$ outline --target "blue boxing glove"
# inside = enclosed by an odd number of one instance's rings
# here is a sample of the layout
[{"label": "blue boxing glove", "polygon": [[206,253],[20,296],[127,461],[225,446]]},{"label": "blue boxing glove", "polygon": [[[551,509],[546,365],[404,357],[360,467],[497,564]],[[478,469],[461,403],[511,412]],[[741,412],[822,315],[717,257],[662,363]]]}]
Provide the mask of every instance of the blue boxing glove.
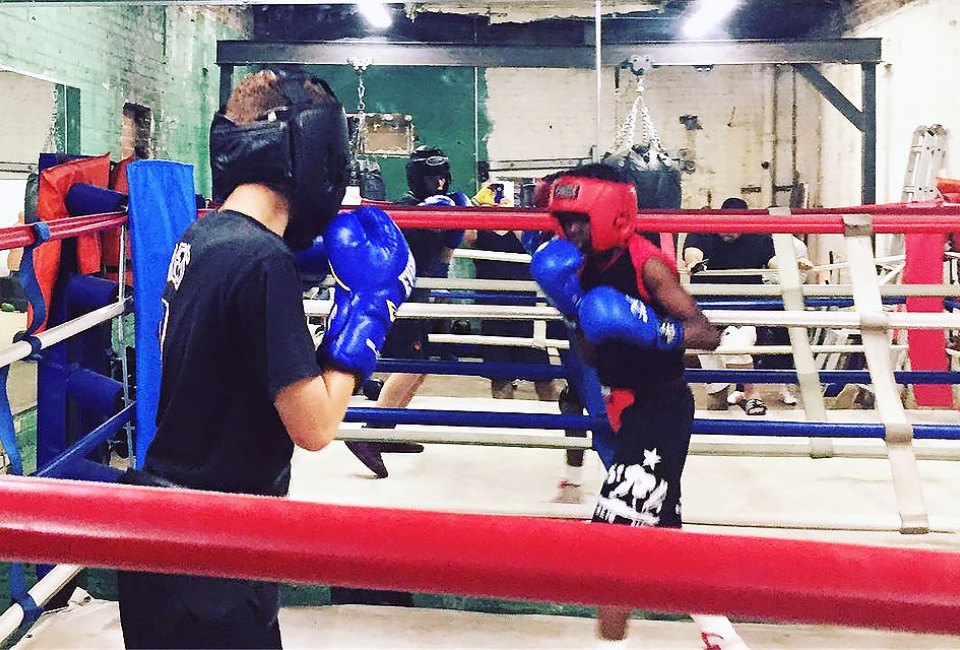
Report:
[{"label": "blue boxing glove", "polygon": [[419,207],[453,207],[456,205],[453,199],[449,196],[440,194],[431,196],[425,199],[418,204]]},{"label": "blue boxing glove", "polygon": [[[464,230],[446,230],[444,236],[444,244],[447,248],[456,249],[462,242],[465,232]],[[457,192],[451,192],[448,196],[453,200],[455,205],[459,207],[468,207],[473,205],[469,197],[463,192],[455,191]],[[446,272],[440,277],[447,277]]]},{"label": "blue boxing glove", "polygon": [[301,273],[305,274],[326,276],[329,271],[329,264],[325,245],[322,236],[318,236],[313,241],[309,248],[294,253],[295,262]]},{"label": "blue boxing glove", "polygon": [[665,351],[678,349],[683,345],[684,331],[682,323],[674,319],[661,317],[648,305],[641,300],[627,296],[610,286],[599,286],[588,292],[581,301],[578,312],[581,329],[589,342],[595,345],[612,340],[635,344],[643,349]]},{"label": "blue boxing glove", "polygon": [[566,239],[555,239],[540,246],[534,253],[531,260],[531,273],[550,301],[565,317],[571,318],[576,316],[582,293],[579,278],[579,271],[583,264],[583,255],[575,245]]},{"label": "blue boxing glove", "polygon": [[351,212],[341,212],[331,222],[324,234],[330,269],[336,281],[333,309],[318,354],[321,364],[330,364],[367,377],[373,372],[382,346],[395,317],[396,309],[410,296],[416,276],[415,263],[408,245],[398,227],[385,212],[373,206],[363,206]]},{"label": "blue boxing glove", "polygon": [[[471,205],[469,198],[461,192],[455,192],[448,195],[435,195],[427,198],[417,205],[421,206],[460,207]],[[443,235],[442,242],[445,247],[451,249],[456,249],[462,241],[464,236],[464,230],[444,230]],[[442,277],[446,277],[445,273]]]},{"label": "blue boxing glove", "polygon": [[472,202],[468,196],[462,192],[456,191],[448,194],[449,198],[453,200],[455,205],[459,207],[464,207],[473,206]]},{"label": "blue boxing glove", "polygon": [[553,236],[553,233],[546,231],[522,231],[520,239],[522,247],[528,254],[533,255],[537,248]]}]

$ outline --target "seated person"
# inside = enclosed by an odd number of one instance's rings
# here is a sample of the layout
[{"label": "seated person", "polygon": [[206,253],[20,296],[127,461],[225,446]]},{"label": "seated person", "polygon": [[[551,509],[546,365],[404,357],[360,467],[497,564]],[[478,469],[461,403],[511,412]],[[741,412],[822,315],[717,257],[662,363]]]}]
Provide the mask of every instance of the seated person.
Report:
[{"label": "seated person", "polygon": [[[687,237],[683,253],[683,258],[691,277],[691,283],[718,284],[762,284],[764,280],[763,274],[749,275],[721,275],[697,276],[698,272],[705,269],[716,270],[757,269],[767,268],[776,261],[772,236],[768,234],[719,233],[715,234],[695,233]],[[756,385],[746,384],[741,391],[736,391],[729,396],[729,403],[738,405],[749,415],[763,416],[767,410]],[[756,344],[757,332],[754,326],[728,326],[723,332],[718,350],[750,347]],[[753,358],[748,354],[729,355],[699,355],[702,368],[719,369],[753,369]],[[712,397],[711,408],[721,408],[713,405],[722,399],[729,389],[729,383],[723,382],[707,383],[707,391]],[[747,210],[747,203],[742,199],[734,197],[724,201],[721,210]]]},{"label": "seated person", "polygon": [[[764,275],[697,275],[700,270],[723,270],[777,268],[777,263],[772,236],[768,234],[719,233],[715,234],[692,234],[685,239],[684,260],[691,275],[691,283],[718,284],[760,284],[764,282]],[[790,344],[786,329],[748,326],[729,326],[723,331],[719,350],[751,347],[759,343],[763,345]],[[726,397],[729,403],[738,405],[749,415],[765,415],[767,410],[756,386],[748,384]],[[750,354],[700,355],[701,367],[713,369],[752,369],[755,364]],[[788,355],[776,355],[758,360],[757,367],[768,369],[788,369],[792,367],[792,358]],[[713,398],[711,408],[727,408],[721,400],[730,387],[728,382],[716,382],[707,384],[707,391]],[[798,266],[803,272],[812,268],[812,264],[806,257],[806,248],[800,241],[795,239]],[[724,201],[721,210],[746,210],[748,205],[743,199],[732,197]],[[780,385],[781,401],[788,405],[796,405],[796,399],[785,385]]]}]

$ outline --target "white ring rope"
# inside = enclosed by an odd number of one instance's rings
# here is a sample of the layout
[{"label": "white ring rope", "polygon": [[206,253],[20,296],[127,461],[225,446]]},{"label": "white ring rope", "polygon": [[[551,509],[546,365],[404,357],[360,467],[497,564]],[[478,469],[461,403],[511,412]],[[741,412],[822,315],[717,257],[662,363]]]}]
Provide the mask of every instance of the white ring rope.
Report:
[{"label": "white ring rope", "polygon": [[[125,302],[115,302],[46,330],[36,335],[41,345],[41,349],[45,349],[81,332],[85,331],[123,314],[125,310]],[[4,367],[32,355],[32,349],[29,343],[22,341],[0,348],[0,367]]]},{"label": "white ring rope", "polygon": [[[538,285],[533,280],[493,280],[466,278],[442,278],[418,277],[415,286],[420,289],[541,293]],[[693,296],[740,297],[782,297],[782,291],[779,284],[697,284],[685,285],[688,292]],[[918,296],[932,297],[951,296],[960,296],[960,285],[952,284],[906,284],[881,286],[881,295],[889,297]],[[853,297],[853,285],[830,285],[806,284],[801,286],[804,297]]]},{"label": "white ring rope", "polygon": [[[919,313],[885,312],[865,313],[850,311],[774,311],[752,312],[732,310],[707,310],[703,313],[714,325],[734,325],[849,328],[858,329],[960,329],[960,313]],[[477,318],[493,320],[562,320],[562,316],[552,307],[542,306],[467,305],[461,304],[405,303],[397,310],[396,317],[412,319],[463,319]],[[304,300],[304,308],[307,316],[328,316],[332,306],[332,300]]]}]

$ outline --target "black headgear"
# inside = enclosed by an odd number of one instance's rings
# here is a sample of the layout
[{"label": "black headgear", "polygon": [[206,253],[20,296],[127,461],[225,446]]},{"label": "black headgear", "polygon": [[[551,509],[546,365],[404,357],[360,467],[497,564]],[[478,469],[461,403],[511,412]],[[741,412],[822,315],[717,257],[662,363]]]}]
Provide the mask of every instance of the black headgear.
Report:
[{"label": "black headgear", "polygon": [[[422,200],[437,194],[446,194],[450,192],[450,186],[451,178],[449,160],[443,151],[437,147],[419,146],[410,154],[410,158],[406,165],[406,174],[409,191],[416,197]],[[426,182],[427,177],[437,177],[446,179],[442,189],[435,186],[428,186]]]},{"label": "black headgear", "polygon": [[[224,108],[215,115],[210,132],[210,152],[214,198],[222,202],[237,186],[246,183],[265,184],[285,194],[290,202],[289,222],[283,237],[293,250],[308,248],[340,208],[349,176],[349,146],[345,114],[342,106],[324,81],[308,78],[304,73],[276,72],[280,91],[288,104],[272,109],[249,124],[238,125],[226,117]],[[326,90],[332,100],[318,105],[302,84],[308,80]]]}]

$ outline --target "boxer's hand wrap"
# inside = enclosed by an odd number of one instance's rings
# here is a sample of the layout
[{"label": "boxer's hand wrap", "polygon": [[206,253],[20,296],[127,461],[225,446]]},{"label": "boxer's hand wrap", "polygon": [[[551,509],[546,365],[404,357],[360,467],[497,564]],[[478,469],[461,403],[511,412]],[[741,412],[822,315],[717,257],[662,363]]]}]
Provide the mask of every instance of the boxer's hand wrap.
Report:
[{"label": "boxer's hand wrap", "polygon": [[333,219],[324,236],[331,271],[336,281],[333,309],[318,354],[321,364],[337,366],[367,378],[373,371],[382,346],[395,317],[396,309],[410,296],[416,276],[415,264],[408,246],[399,229],[385,212],[375,207],[365,206],[350,212],[342,212]]},{"label": "boxer's hand wrap", "polygon": [[609,286],[600,286],[590,291],[583,297],[578,310],[580,326],[588,341],[595,345],[611,340],[615,340],[635,344],[644,349],[665,351],[678,349],[683,345],[684,331],[682,323],[674,319],[661,317],[649,306],[639,299],[630,297]]},{"label": "boxer's hand wrap", "polygon": [[534,253],[531,260],[531,274],[543,290],[551,304],[557,308],[566,318],[576,318],[578,306],[582,297],[582,291],[579,279],[579,271],[583,264],[583,255],[575,245],[566,239],[555,239],[540,246]]}]

